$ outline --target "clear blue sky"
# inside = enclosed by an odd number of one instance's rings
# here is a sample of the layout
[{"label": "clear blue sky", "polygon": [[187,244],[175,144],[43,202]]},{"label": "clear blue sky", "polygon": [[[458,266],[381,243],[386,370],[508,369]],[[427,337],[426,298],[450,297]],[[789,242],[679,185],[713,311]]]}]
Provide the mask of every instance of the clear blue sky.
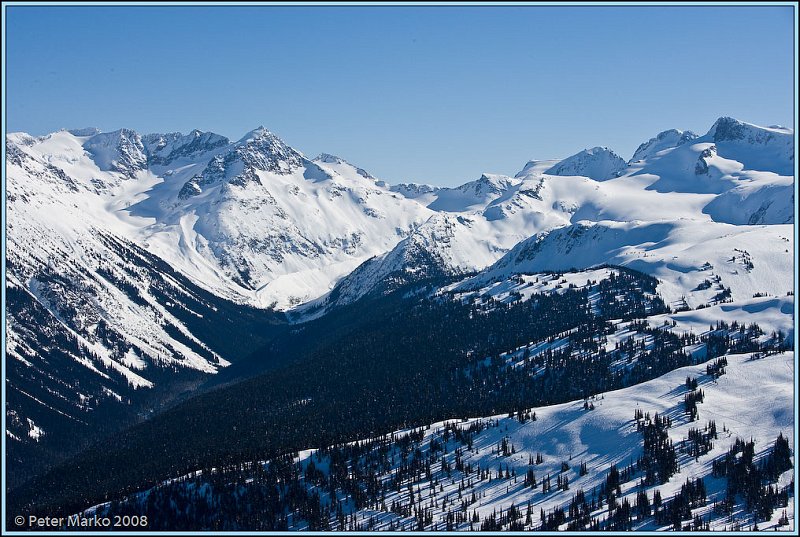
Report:
[{"label": "clear blue sky", "polygon": [[639,143],[670,127],[705,133],[718,116],[729,115],[756,124],[793,126],[794,24],[792,7],[656,7],[432,6],[250,7],[153,7],[7,6],[7,130],[42,134],[65,128],[95,126],[105,131],[128,127],[143,132],[210,130],[236,139],[261,123],[311,158],[323,151],[341,156],[389,182],[416,181],[453,186],[478,177],[482,171],[515,174],[528,159],[565,157],[587,147],[606,145],[629,159]]}]

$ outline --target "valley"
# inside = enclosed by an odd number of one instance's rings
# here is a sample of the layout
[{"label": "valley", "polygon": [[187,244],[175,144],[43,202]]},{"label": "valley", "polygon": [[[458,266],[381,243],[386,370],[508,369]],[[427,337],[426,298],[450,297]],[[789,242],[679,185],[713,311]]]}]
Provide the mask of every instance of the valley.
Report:
[{"label": "valley", "polygon": [[[43,516],[146,514],[154,529],[443,530],[524,530],[793,529],[794,513],[795,218],[794,131],[721,117],[704,135],[672,129],[643,142],[628,162],[605,146],[586,149],[564,159],[530,160],[514,176],[486,173],[457,187],[388,183],[335,155],[305,156],[262,126],[233,141],[211,132],[140,134],[134,131],[63,130],[40,138],[14,132],[7,137],[6,446],[8,515],[23,511]],[[759,476],[744,484],[732,478],[738,472]]]}]

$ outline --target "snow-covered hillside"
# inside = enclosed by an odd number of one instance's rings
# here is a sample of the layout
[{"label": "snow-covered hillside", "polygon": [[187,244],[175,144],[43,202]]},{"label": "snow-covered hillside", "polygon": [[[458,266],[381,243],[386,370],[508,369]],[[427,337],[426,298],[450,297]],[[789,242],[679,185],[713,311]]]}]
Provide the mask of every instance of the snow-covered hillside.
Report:
[{"label": "snow-covered hillside", "polygon": [[[664,530],[668,529],[711,530],[762,529],[792,531],[796,524],[792,481],[794,408],[792,402],[793,352],[766,355],[733,354],[709,367],[705,364],[680,368],[653,380],[632,387],[558,405],[528,409],[515,414],[473,418],[459,417],[344,445],[305,450],[285,458],[177,478],[122,501],[92,507],[82,514],[103,516],[129,511],[158,514],[153,523],[162,523],[165,513],[147,507],[167,502],[169,517],[192,519],[196,516],[176,505],[215,505],[235,494],[247,517],[258,516],[258,491],[276,479],[293,497],[284,501],[306,507],[301,510],[290,509],[284,521],[288,530],[574,530],[603,529]],[[729,496],[734,475],[724,475],[726,453],[748,451],[747,442],[753,442],[754,468],[762,468],[766,487],[773,486],[777,496],[766,512],[747,505],[746,489]],[[662,474],[646,469],[667,452],[676,464]],[[664,435],[661,451],[646,439],[655,433]],[[692,410],[686,402],[688,396],[699,397]]]},{"label": "snow-covered hillside", "polygon": [[[66,174],[58,165],[25,151],[17,150],[10,154],[7,195],[9,201],[7,246],[9,270],[7,274],[7,285],[19,289],[41,304],[68,329],[83,338],[91,337],[104,322],[110,330],[124,330],[126,338],[137,344],[150,359],[211,371],[217,367],[218,361],[212,354],[202,355],[165,331],[165,325],[183,326],[147,292],[148,267],[124,250],[124,238],[129,231],[123,221],[109,219],[108,204],[115,203],[98,194],[97,186],[101,181],[90,177],[91,172]],[[108,189],[116,180],[115,188],[125,189],[132,180],[120,173],[101,185]],[[44,143],[74,146],[74,138],[66,133],[58,133]],[[107,155],[109,165],[130,171],[137,159],[113,159]],[[86,345],[102,358],[109,354],[108,350],[87,339]],[[121,366],[134,384],[149,385],[131,370]],[[178,329],[200,349],[205,346],[186,329]],[[139,179],[145,184],[153,180],[153,176],[143,176]],[[139,294],[127,293],[129,287],[135,289]],[[12,356],[16,356],[13,344],[9,349]],[[121,140],[117,135],[110,146]],[[81,165],[70,163],[66,168]]]},{"label": "snow-covered hillside", "polygon": [[474,286],[505,279],[514,274],[581,268],[607,263],[629,267],[655,276],[660,280],[659,291],[674,309],[694,308],[723,300],[746,300],[756,295],[783,296],[793,292],[793,256],[792,225],[756,226],[738,226],[708,222],[702,223],[686,220],[649,222],[633,221],[625,223],[609,221],[592,222],[584,221],[540,234],[522,242],[492,266],[466,282],[463,286]]},{"label": "snow-covered hillside", "polygon": [[[40,143],[59,148],[58,156],[47,159],[25,150],[29,147],[8,144],[6,318],[8,328],[6,344],[8,455],[20,473],[8,476],[11,482],[54,462],[82,445],[85,439],[112,429],[135,416],[140,403],[162,388],[196,376],[213,373],[228,363],[196,331],[191,320],[212,313],[212,306],[197,295],[197,288],[125,238],[130,232],[123,221],[110,217],[108,205],[115,203],[106,193],[126,191],[137,180],[147,185],[154,178],[145,171],[133,171],[138,159],[108,158],[107,164],[121,170],[104,174],[95,166],[95,174],[84,166],[89,162],[72,134],[59,133]],[[113,147],[125,138],[120,136],[92,147]],[[30,459],[26,449],[42,452]]]}]

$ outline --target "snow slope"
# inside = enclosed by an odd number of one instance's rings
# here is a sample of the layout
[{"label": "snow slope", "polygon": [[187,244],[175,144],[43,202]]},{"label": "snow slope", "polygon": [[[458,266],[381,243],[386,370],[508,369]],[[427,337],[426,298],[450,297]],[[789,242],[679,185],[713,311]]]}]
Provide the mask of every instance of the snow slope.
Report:
[{"label": "snow slope", "polygon": [[[653,275],[660,280],[659,291],[667,302],[675,307],[686,306],[694,308],[708,303],[712,296],[727,288],[734,300],[748,299],[758,292],[781,297],[793,291],[793,255],[792,226],[739,226],[687,220],[646,222],[582,221],[548,232],[544,232],[521,243],[493,265],[463,285],[475,286],[508,278],[512,274],[584,268],[606,263],[625,266]],[[704,289],[706,280],[712,282]]]},{"label": "snow slope", "polygon": [[[384,435],[389,447],[377,447],[369,454],[379,460],[388,448],[389,467],[374,466],[378,484],[389,482],[412,459],[426,460],[435,448],[438,453],[427,477],[423,470],[408,486],[390,487],[380,502],[351,513],[353,504],[346,492],[337,491],[337,498],[347,516],[348,526],[340,527],[334,517],[330,522],[333,529],[418,530],[419,517],[398,512],[395,506],[409,505],[410,496],[430,518],[422,525],[429,530],[446,530],[448,514],[466,508],[465,522],[451,522],[453,530],[479,530],[479,523],[471,523],[474,516],[480,521],[506,513],[514,506],[521,511],[520,521],[526,530],[541,529],[541,513],[550,514],[555,507],[565,510],[581,489],[589,502],[604,484],[612,464],[621,471],[642,456],[642,434],[637,428],[634,412],[671,417],[672,425],[666,432],[676,448],[679,470],[663,484],[641,485],[643,471],[622,479],[617,505],[627,500],[634,506],[637,492],[644,491],[651,501],[657,490],[665,502],[670,501],[688,479],[702,479],[708,494],[706,503],[691,510],[692,517],[683,517],[682,522],[689,525],[696,514],[714,530],[731,530],[735,523],[749,530],[754,520],[739,502],[730,516],[715,512],[712,504],[725,498],[725,478],[711,476],[712,460],[722,457],[738,438],[754,441],[757,458],[763,457],[781,433],[789,440],[791,450],[794,413],[792,381],[794,356],[791,352],[754,359],[750,354],[728,355],[725,373],[718,378],[707,374],[705,364],[684,367],[642,384],[567,403],[530,409],[532,420],[503,415],[453,419]],[[718,433],[709,452],[693,457],[686,452],[689,429],[702,429],[713,420]],[[331,462],[327,450],[307,449],[294,455],[301,477],[312,463],[315,469],[326,474]],[[770,520],[758,522],[760,529],[792,531],[796,525],[793,495],[787,507],[775,509]],[[695,378],[704,393],[696,422],[683,411],[687,377]],[[207,494],[212,492],[205,475],[195,474],[171,480],[164,485],[197,488]],[[658,524],[651,518],[631,522],[634,530],[669,530],[670,524]],[[330,500],[330,490],[300,478],[309,491],[316,491],[323,506]],[[309,529],[307,521],[297,513],[289,515],[288,524],[292,530]],[[589,512],[589,520],[603,521],[610,512],[605,504]],[[102,504],[84,511],[84,515],[105,514],[108,504]],[[146,502],[152,489],[129,498],[129,503]],[[793,477],[791,469],[780,476],[777,485],[784,488]],[[527,470],[533,470],[538,485],[532,487],[524,480]],[[471,431],[468,445],[456,438],[455,431]],[[541,479],[549,475],[552,489],[545,493]],[[790,525],[776,527],[784,509]],[[570,481],[567,489],[556,488],[556,478]],[[408,433],[419,434],[410,443],[399,440]],[[477,469],[490,475],[489,479],[478,476]],[[362,439],[358,444],[366,446],[369,439]],[[586,474],[578,471],[585,464]],[[557,529],[567,529],[564,522]]]},{"label": "snow slope", "polygon": [[[126,237],[132,231],[124,221],[109,217],[108,205],[114,203],[113,198],[101,195],[109,189],[115,192],[127,191],[135,180],[138,189],[157,180],[150,173],[133,169],[134,158],[113,157],[106,153],[104,163],[120,169],[114,174],[104,174],[82,150],[78,139],[63,130],[39,144],[63,149],[58,158],[44,158],[26,149],[10,148],[7,187],[8,210],[7,259],[8,265],[7,284],[28,293],[72,329],[90,341],[100,319],[139,345],[150,359],[206,371],[214,371],[221,362],[212,354],[202,356],[168,333],[165,325],[183,326],[146,290],[150,275],[143,266],[131,266],[127,253],[117,248],[115,237]],[[136,147],[126,144],[139,138],[122,132],[98,141],[93,137],[92,148]],[[201,348],[205,345],[185,328],[178,328],[186,338]],[[131,382],[148,385],[133,372],[129,372]],[[101,359],[107,360],[108,351],[98,349]],[[132,296],[126,286],[137,288],[138,295]],[[63,319],[67,311],[72,312],[68,323]],[[13,345],[8,352],[15,357]]]},{"label": "snow slope", "polygon": [[[669,430],[669,436],[677,444],[685,437],[689,428],[699,426],[681,417],[684,393],[683,384],[687,376],[700,377],[706,398],[699,406],[701,425],[713,419],[721,430],[726,429],[709,453],[696,461],[684,455],[681,459],[681,471],[666,484],[647,488],[650,495],[658,488],[663,498],[671,498],[688,478],[705,477],[712,496],[709,503],[724,496],[721,480],[710,477],[710,460],[726,452],[736,438],[755,439],[758,451],[770,447],[780,432],[790,436],[794,421],[792,382],[792,352],[752,361],[748,355],[730,355],[726,374],[714,382],[707,380],[704,366],[692,366],[679,369],[652,381],[606,394],[592,400],[595,410],[585,411],[581,401],[534,409],[538,420],[522,424],[506,415],[478,419],[491,425],[473,439],[474,452],[465,451],[463,461],[496,472],[498,465],[515,469],[518,479],[500,479],[474,487],[480,498],[468,511],[477,510],[482,520],[493,512],[506,511],[512,504],[520,508],[530,501],[534,512],[534,524],[539,525],[539,511],[568,505],[577,489],[588,491],[602,483],[611,463],[623,467],[641,454],[641,434],[636,431],[633,415],[635,409],[655,414],[676,416],[677,425]],[[570,489],[549,494],[524,486],[523,481],[529,458],[541,453],[545,462],[533,467],[538,480],[548,474],[555,478],[561,471],[562,461],[572,466],[566,473],[569,478]],[[414,521],[376,510],[365,510],[357,517],[364,522],[374,515],[378,520],[378,528],[386,528],[390,521],[398,522],[407,529],[415,528]],[[456,473],[455,484],[441,475],[442,490],[437,495],[440,505],[443,497],[457,498],[459,478]],[[695,511],[712,520],[712,529],[721,530],[731,523],[724,517],[714,516],[710,506]],[[431,439],[438,438],[441,442],[444,422],[428,425],[421,446],[429,445]],[[515,454],[504,457],[496,449],[504,437],[515,447]],[[637,489],[635,481],[623,486],[623,498],[628,497],[632,504]],[[443,510],[434,510],[435,528],[444,529]],[[651,523],[634,527],[640,530],[669,529]],[[759,524],[761,529],[774,529],[780,512],[776,512],[770,524]],[[432,496],[432,490],[422,485],[420,489],[424,503]],[[578,476],[577,467],[582,461],[590,470],[586,476]],[[788,510],[792,526],[783,530],[791,530],[794,524],[793,501]],[[597,517],[607,514],[607,509],[598,509],[593,515]],[[300,460],[309,458],[314,451],[301,453]],[[782,482],[787,485],[791,476],[786,474]],[[387,505],[396,498],[387,495]],[[473,420],[460,423],[466,428]],[[743,512],[738,514],[745,522],[747,518]],[[408,495],[403,490],[397,499]],[[466,524],[458,529],[470,529]]]}]

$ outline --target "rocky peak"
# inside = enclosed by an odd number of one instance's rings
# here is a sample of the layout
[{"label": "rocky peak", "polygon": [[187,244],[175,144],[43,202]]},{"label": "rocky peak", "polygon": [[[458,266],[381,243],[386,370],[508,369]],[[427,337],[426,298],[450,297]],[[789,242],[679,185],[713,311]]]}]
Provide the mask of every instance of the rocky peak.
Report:
[{"label": "rocky peak", "polygon": [[766,171],[788,176],[793,175],[794,169],[794,133],[792,129],[776,127],[763,127],[740,121],[730,117],[721,117],[713,125],[704,139],[715,144],[721,157],[739,161],[748,169]]},{"label": "rocky peak", "polygon": [[627,166],[626,162],[618,155],[606,147],[595,147],[590,149],[586,149],[562,161],[544,172],[547,174],[561,176],[584,176],[598,181],[602,181],[619,176]]},{"label": "rocky peak", "polygon": [[699,136],[691,131],[683,131],[675,129],[670,129],[660,133],[655,137],[641,144],[637,149],[633,155],[630,162],[635,162],[645,160],[659,152],[685,144],[687,142],[697,139]]},{"label": "rocky peak", "polygon": [[515,183],[509,177],[501,175],[484,173],[476,180],[462,185],[457,189],[466,192],[471,191],[478,195],[493,194],[499,194],[505,191]]},{"label": "rocky peak", "polygon": [[204,132],[196,129],[185,135],[179,132],[164,134],[151,134],[143,137],[143,142],[147,151],[150,165],[167,165],[179,158],[184,157],[191,158],[199,155],[225,146],[230,143],[226,137],[210,132]]},{"label": "rocky peak", "polygon": [[297,151],[286,144],[277,136],[262,126],[260,126],[245,135],[234,147],[232,152],[235,156],[234,160],[241,160],[247,168],[281,174],[288,174],[303,166],[304,157]]},{"label": "rocky peak", "polygon": [[102,133],[91,137],[83,145],[84,149],[90,153],[94,161],[100,169],[108,171],[117,171],[128,177],[133,177],[137,172],[147,168],[147,158],[145,149],[140,135],[131,129],[121,129],[108,133]]},{"label": "rocky peak", "polygon": [[249,132],[237,142],[211,159],[202,173],[191,178],[180,191],[179,196],[182,200],[202,192],[203,187],[223,181],[242,187],[252,183],[262,184],[256,172],[263,171],[283,175],[290,174],[310,163],[298,152],[286,144],[278,137],[262,126]]},{"label": "rocky peak", "polygon": [[778,127],[762,127],[740,121],[730,117],[721,117],[714,124],[709,131],[708,135],[715,143],[724,142],[738,142],[756,145],[770,145],[775,142],[787,140],[793,138],[793,132],[789,129]]},{"label": "rocky peak", "polygon": [[720,117],[714,124],[709,132],[715,142],[741,140],[747,136],[747,126],[743,123],[731,117]]}]

